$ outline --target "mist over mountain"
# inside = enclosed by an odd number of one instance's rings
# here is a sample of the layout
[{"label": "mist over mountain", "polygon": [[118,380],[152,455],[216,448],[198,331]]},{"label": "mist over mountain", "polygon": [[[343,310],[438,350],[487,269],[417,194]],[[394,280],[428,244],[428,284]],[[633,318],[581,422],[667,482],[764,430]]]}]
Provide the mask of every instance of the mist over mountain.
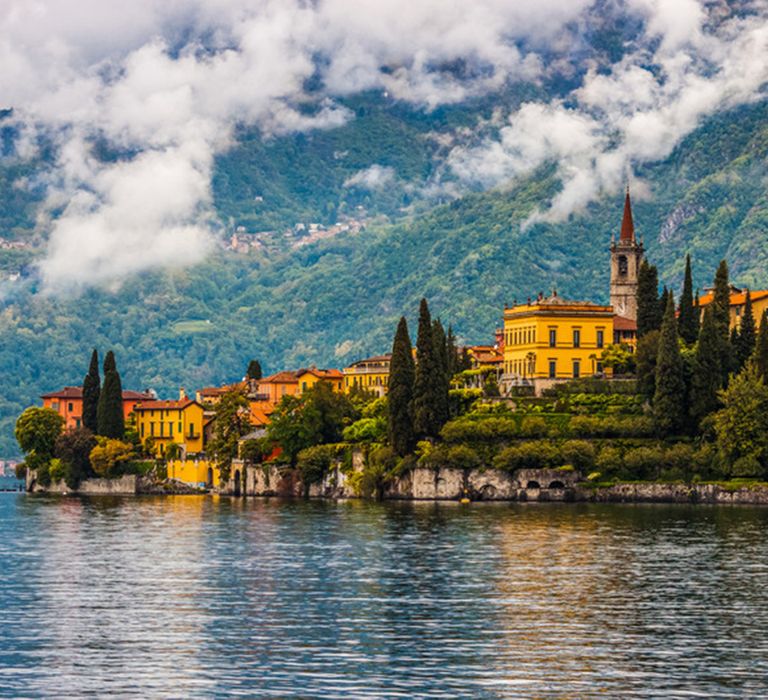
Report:
[{"label": "mist over mountain", "polygon": [[0,287],[0,455],[13,454],[12,421],[44,390],[81,382],[91,347],[114,348],[126,387],[154,387],[164,394],[241,377],[249,358],[259,356],[268,371],[309,363],[339,366],[368,353],[387,351],[399,315],[414,316],[421,296],[468,342],[489,341],[505,303],[554,287],[567,296],[607,300],[607,246],[620,221],[623,186],[631,182],[637,228],[666,285],[679,285],[685,252],[692,253],[697,286],[708,285],[719,258],[728,257],[737,284],[767,285],[768,5],[764,2],[631,1],[506,3],[385,3],[316,3],[163,3],[142,0],[123,16],[98,11],[98,2],[77,2],[66,22],[54,7],[13,2],[0,12],[0,55],[5,57],[0,86]]}]

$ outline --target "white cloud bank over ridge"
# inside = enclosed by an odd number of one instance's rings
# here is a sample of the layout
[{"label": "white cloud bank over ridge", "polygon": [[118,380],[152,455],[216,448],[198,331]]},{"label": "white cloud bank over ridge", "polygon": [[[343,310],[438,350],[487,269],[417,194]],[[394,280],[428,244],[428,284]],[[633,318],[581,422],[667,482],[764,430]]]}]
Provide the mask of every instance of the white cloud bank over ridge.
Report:
[{"label": "white cloud bank over ridge", "polygon": [[[595,0],[387,0],[316,0],[137,0],[117,6],[97,0],[5,0],[0,9],[0,97],[29,131],[28,145],[37,128],[55,134],[61,150],[49,183],[49,207],[63,207],[63,215],[52,222],[48,254],[40,268],[47,289],[55,290],[114,280],[151,267],[188,264],[200,259],[210,247],[211,175],[215,154],[229,146],[234,124],[256,124],[267,133],[337,127],[352,116],[333,102],[333,97],[368,89],[385,89],[392,97],[432,107],[498,88],[509,79],[536,81],[550,70],[536,51],[518,46],[538,46],[567,56],[571,38],[592,8]],[[449,162],[462,180],[491,185],[524,174],[549,159],[558,161],[564,188],[543,218],[561,218],[604,191],[618,188],[632,162],[661,158],[709,112],[756,98],[768,78],[768,7],[765,0],[754,0],[750,17],[708,24],[712,14],[728,6],[705,0],[606,0],[645,21],[643,40],[608,73],[591,70],[568,102],[530,103],[511,115],[497,140],[453,150]],[[90,152],[95,134],[133,155],[116,163],[101,163]],[[312,76],[322,79],[321,102],[310,116],[298,108],[308,100],[303,83]],[[463,81],[438,68],[459,58],[480,69]]]}]

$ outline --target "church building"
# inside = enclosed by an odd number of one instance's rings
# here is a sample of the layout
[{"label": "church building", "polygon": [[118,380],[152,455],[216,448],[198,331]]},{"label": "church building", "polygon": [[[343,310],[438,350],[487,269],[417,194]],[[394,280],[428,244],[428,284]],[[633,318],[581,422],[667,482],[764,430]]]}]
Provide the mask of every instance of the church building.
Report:
[{"label": "church building", "polygon": [[541,294],[523,304],[515,304],[504,309],[503,358],[503,371],[500,382],[502,391],[521,385],[532,385],[537,393],[556,382],[591,376],[610,376],[610,370],[603,367],[601,360],[603,350],[611,343],[625,343],[634,348],[637,331],[637,298],[638,274],[644,251],[642,242],[636,239],[629,193],[627,189],[619,238],[611,237],[610,252],[610,306],[584,301],[565,300],[554,291],[547,297]]}]

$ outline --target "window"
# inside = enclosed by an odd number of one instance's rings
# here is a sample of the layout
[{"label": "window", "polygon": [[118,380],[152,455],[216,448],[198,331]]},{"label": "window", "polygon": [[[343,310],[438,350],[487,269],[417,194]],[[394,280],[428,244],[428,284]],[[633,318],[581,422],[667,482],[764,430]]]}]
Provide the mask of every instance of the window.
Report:
[{"label": "window", "polygon": [[549,378],[553,378],[552,379],[556,378],[556,360],[550,360],[549,363]]},{"label": "window", "polygon": [[573,347],[576,348],[580,347],[580,330],[578,329],[574,329],[573,332]]},{"label": "window", "polygon": [[58,412],[59,410],[59,402],[57,401],[53,401],[51,405],[53,410]]},{"label": "window", "polygon": [[173,437],[173,422],[169,422],[169,437]]},{"label": "window", "polygon": [[574,360],[573,363],[573,377],[575,378],[579,378],[580,376],[580,361],[578,360]]},{"label": "window", "polygon": [[557,339],[556,336],[557,334],[556,329],[550,329],[549,332],[549,346],[552,347],[556,347],[557,343]]},{"label": "window", "polygon": [[190,438],[194,437],[195,433],[194,432],[194,424],[190,423],[189,428],[189,436]]},{"label": "window", "polygon": [[143,439],[145,435],[145,424],[142,422],[140,426],[140,430],[141,438]]},{"label": "window", "polygon": [[180,435],[183,434],[183,430],[182,423],[180,420],[178,423],[178,432]]},{"label": "window", "polygon": [[620,275],[627,275],[628,271],[628,260],[626,256],[622,255],[618,259],[618,270]]},{"label": "window", "polygon": [[74,427],[79,428],[81,427],[81,421],[78,417],[75,421],[76,426]]},{"label": "window", "polygon": [[71,412],[73,411],[73,404],[74,403],[70,402],[68,404],[68,411]]},{"label": "window", "polygon": [[598,328],[597,333],[597,348],[603,348],[604,346],[604,330]]},{"label": "window", "polygon": [[154,436],[155,430],[155,424],[154,422],[150,422],[150,436]]},{"label": "window", "polygon": [[598,374],[602,374],[603,372],[603,363],[599,361],[596,364],[596,371]]}]

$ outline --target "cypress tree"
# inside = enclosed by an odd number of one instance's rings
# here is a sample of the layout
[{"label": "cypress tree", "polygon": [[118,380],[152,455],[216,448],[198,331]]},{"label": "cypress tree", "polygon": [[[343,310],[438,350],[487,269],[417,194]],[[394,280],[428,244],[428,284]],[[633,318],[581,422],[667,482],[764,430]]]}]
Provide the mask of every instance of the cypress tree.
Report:
[{"label": "cypress tree", "polygon": [[412,406],[415,371],[411,342],[406,319],[401,316],[394,339],[390,364],[390,369],[387,404],[388,408],[388,429],[390,443],[395,451],[402,456],[408,454],[413,448],[415,444],[413,426]]},{"label": "cypress tree", "polygon": [[740,371],[745,365],[754,352],[756,346],[757,334],[750,291],[747,290],[744,310],[739,328],[738,337],[735,347],[735,353],[737,364],[736,370]]},{"label": "cypress tree", "polygon": [[[660,297],[658,302],[659,308],[659,318],[663,319],[666,309],[670,293],[665,284],[663,290]],[[659,325],[660,330],[661,325]]]},{"label": "cypress tree", "polygon": [[246,374],[246,378],[253,380],[260,380],[262,377],[262,369],[259,360],[253,358],[249,363]]},{"label": "cypress tree", "polygon": [[705,309],[696,351],[692,381],[690,403],[690,414],[694,426],[698,427],[702,419],[718,408],[718,393],[722,388],[722,369],[720,365],[720,345],[717,328],[712,307]]},{"label": "cypress tree", "polygon": [[661,328],[656,366],[656,379],[653,406],[654,418],[657,428],[662,435],[674,434],[680,431],[685,424],[686,413],[685,408],[686,389],[683,373],[683,364],[680,352],[673,294],[669,293],[667,299],[667,306]]},{"label": "cypress tree", "polygon": [[120,376],[117,370],[114,353],[110,350],[105,357],[104,366],[104,380],[99,399],[97,410],[97,434],[109,438],[122,439],[125,431],[122,401],[122,392]]},{"label": "cypress tree", "polygon": [[413,407],[414,431],[418,437],[436,437],[441,426],[440,422],[437,390],[440,365],[434,349],[431,317],[426,299],[421,299],[418,329],[415,379],[413,394]]},{"label": "cypress tree", "polygon": [[734,367],[735,363],[730,331],[730,288],[728,267],[726,260],[722,260],[719,265],[714,280],[714,285],[712,307],[714,320],[717,327],[720,346],[720,361],[724,387],[728,382],[728,376]]},{"label": "cypress tree", "polygon": [[765,382],[768,382],[768,309],[762,314],[755,350],[755,360],[758,372]]},{"label": "cypress tree", "polygon": [[434,379],[435,385],[436,414],[440,428],[447,422],[449,415],[449,392],[451,376],[448,367],[449,362],[448,354],[447,338],[440,319],[436,319],[433,323],[433,345],[436,361],[436,370]]},{"label": "cypress tree", "polygon": [[647,333],[660,328],[661,322],[661,316],[659,306],[658,283],[658,275],[656,267],[643,260],[638,271],[637,308],[638,306],[637,327],[638,339]]},{"label": "cypress tree", "polygon": [[459,352],[456,343],[456,339],[452,329],[452,326],[449,324],[446,340],[447,366],[449,378],[449,382],[459,370]]},{"label": "cypress tree", "polygon": [[97,411],[101,387],[98,359],[98,352],[94,348],[91,358],[88,372],[84,378],[82,388],[83,396],[82,419],[82,425],[93,433],[97,432],[98,425],[97,418]]},{"label": "cypress tree", "polygon": [[691,266],[690,255],[687,254],[684,280],[680,303],[679,320],[679,334],[688,345],[695,343],[698,337],[699,329],[699,325],[698,318],[694,304]]}]

